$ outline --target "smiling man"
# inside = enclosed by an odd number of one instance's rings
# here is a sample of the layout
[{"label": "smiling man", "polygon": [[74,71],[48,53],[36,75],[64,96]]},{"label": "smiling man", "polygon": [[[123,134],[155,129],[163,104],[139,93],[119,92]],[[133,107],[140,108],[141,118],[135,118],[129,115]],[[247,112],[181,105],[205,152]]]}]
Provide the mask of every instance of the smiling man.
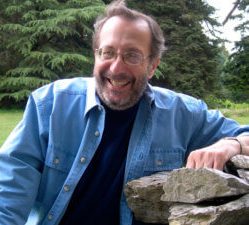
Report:
[{"label": "smiling man", "polygon": [[148,81],[153,75],[159,63],[159,56],[157,55],[153,57],[151,54],[151,34],[149,26],[147,22],[141,18],[133,19],[117,16],[113,16],[105,22],[99,34],[99,38],[96,44],[98,47],[95,51],[95,58],[94,75],[96,79],[96,90],[101,99],[106,105],[115,110],[123,110],[135,105],[142,96],[146,88]]},{"label": "smiling man", "polygon": [[76,225],[136,225],[144,223],[136,221],[127,205],[123,192],[123,185],[133,179],[160,171],[171,170],[185,166],[193,168],[209,167],[222,170],[226,162],[233,156],[237,154],[249,155],[249,126],[242,127],[234,121],[223,116],[220,112],[208,110],[206,104],[200,100],[165,89],[149,85],[148,81],[154,74],[164,50],[164,36],[158,24],[150,17],[126,7],[123,1],[114,1],[106,10],[104,15],[97,19],[94,27],[93,46],[95,64],[92,78],[77,78],[57,81],[38,89],[30,95],[23,118],[3,145],[0,152],[0,224],[7,225],[11,224]]}]

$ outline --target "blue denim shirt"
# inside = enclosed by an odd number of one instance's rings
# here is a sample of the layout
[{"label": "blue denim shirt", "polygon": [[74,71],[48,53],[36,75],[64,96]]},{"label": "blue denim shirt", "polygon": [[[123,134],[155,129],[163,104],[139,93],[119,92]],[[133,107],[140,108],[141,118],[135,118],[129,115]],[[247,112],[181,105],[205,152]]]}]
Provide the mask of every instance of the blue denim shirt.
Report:
[{"label": "blue denim shirt", "polygon": [[[77,78],[66,80],[60,80],[34,91],[29,98],[24,115],[22,120],[10,135],[2,147],[0,153],[0,224],[5,225],[37,224],[50,225],[58,224],[68,204],[73,191],[92,158],[100,142],[104,127],[105,111],[96,95],[94,78]],[[148,85],[146,92],[140,103],[129,144],[124,180],[124,184],[131,180],[163,170],[172,170],[183,166],[190,151],[209,145],[225,136],[235,136],[245,132],[249,132],[249,127],[240,127],[235,121],[224,118],[219,111],[208,111],[206,105],[200,100],[164,89]],[[120,225],[132,225],[132,214],[127,205],[124,195],[122,195],[120,206]]]}]

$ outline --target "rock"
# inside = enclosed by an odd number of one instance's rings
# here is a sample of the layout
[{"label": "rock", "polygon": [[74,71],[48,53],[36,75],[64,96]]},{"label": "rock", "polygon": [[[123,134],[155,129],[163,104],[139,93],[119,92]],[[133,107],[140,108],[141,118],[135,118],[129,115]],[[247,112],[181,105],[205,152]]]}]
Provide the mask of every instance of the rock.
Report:
[{"label": "rock", "polygon": [[222,205],[216,206],[201,206],[189,204],[178,204],[171,207],[170,210],[169,225],[249,225],[249,194],[243,196],[238,199]]},{"label": "rock", "polygon": [[135,218],[140,221],[147,223],[153,223],[168,224],[169,207],[173,204],[161,201],[160,199],[163,193],[163,184],[168,176],[168,172],[163,172],[161,173],[157,173],[151,176],[143,177],[139,179],[128,182],[125,188],[125,193],[128,205],[134,213]]},{"label": "rock", "polygon": [[[168,172],[163,172],[131,181],[125,186],[125,193],[128,205],[134,213],[135,218],[140,221],[147,223],[165,224],[174,225],[249,225],[249,185],[245,180],[218,170],[210,169],[191,169],[183,168]],[[242,177],[248,177],[248,171],[244,170],[237,170]]]},{"label": "rock", "polygon": [[241,155],[237,155],[233,157],[230,160],[230,161],[236,168],[245,169],[249,169],[249,156]]},{"label": "rock", "polygon": [[161,198],[161,201],[172,202],[195,203],[219,197],[231,196],[243,194],[249,192],[249,184],[244,180],[230,174],[225,173],[221,171],[213,169],[201,168],[203,169],[194,169],[185,168],[172,171],[169,175],[167,179],[163,184],[164,193]]},{"label": "rock", "polygon": [[245,181],[249,183],[249,171],[247,170],[242,169],[238,169],[237,172],[240,178],[244,179]]}]

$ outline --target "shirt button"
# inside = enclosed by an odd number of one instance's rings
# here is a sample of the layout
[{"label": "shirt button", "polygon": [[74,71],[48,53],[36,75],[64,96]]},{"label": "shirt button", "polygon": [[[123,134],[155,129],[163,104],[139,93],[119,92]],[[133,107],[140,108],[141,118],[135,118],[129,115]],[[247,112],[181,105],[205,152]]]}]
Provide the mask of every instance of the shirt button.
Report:
[{"label": "shirt button", "polygon": [[70,189],[69,185],[65,185],[63,189],[64,189],[65,193],[66,192],[70,191]]},{"label": "shirt button", "polygon": [[162,160],[156,160],[156,165],[161,166],[163,164]]},{"label": "shirt button", "polygon": [[95,134],[94,134],[97,138],[100,134],[100,132],[99,131],[95,131]]},{"label": "shirt button", "polygon": [[139,156],[139,160],[142,160],[143,158],[143,154],[142,152]]},{"label": "shirt button", "polygon": [[52,220],[53,219],[53,215],[52,214],[48,214],[48,220]]},{"label": "shirt button", "polygon": [[60,161],[59,158],[54,158],[53,163],[55,164],[59,164]]},{"label": "shirt button", "polygon": [[100,106],[98,106],[98,110],[101,111],[102,111],[102,107]]},{"label": "shirt button", "polygon": [[87,160],[86,159],[85,157],[81,157],[80,160],[81,163],[83,163]]}]

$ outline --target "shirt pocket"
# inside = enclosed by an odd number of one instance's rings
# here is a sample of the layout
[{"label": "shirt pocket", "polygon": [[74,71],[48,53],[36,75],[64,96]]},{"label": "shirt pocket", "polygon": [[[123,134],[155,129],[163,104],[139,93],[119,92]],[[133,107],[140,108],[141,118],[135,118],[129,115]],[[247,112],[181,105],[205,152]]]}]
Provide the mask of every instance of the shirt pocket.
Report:
[{"label": "shirt pocket", "polygon": [[43,170],[40,184],[40,188],[38,192],[37,199],[37,201],[42,202],[42,204],[46,204],[48,208],[50,208],[57,197],[69,173],[75,157],[63,151],[59,148],[55,148],[54,146],[50,146],[47,150],[44,169]]},{"label": "shirt pocket", "polygon": [[69,172],[72,166],[75,156],[72,155],[67,152],[65,152],[55,148],[49,148],[47,152],[45,163],[46,166],[52,169],[58,170],[62,172],[67,173]]},{"label": "shirt pocket", "polygon": [[40,185],[40,189],[38,193],[37,200],[41,202],[45,205],[45,202],[48,207],[51,207],[62,187],[69,173],[75,157],[67,153],[53,147],[49,147],[47,151],[45,162],[45,166],[42,175]]},{"label": "shirt pocket", "polygon": [[174,169],[180,168],[183,166],[184,162],[184,150],[182,149],[167,149],[159,148],[155,148],[151,150],[147,160],[145,164],[144,175],[150,175],[156,172],[166,171],[170,171]]}]

